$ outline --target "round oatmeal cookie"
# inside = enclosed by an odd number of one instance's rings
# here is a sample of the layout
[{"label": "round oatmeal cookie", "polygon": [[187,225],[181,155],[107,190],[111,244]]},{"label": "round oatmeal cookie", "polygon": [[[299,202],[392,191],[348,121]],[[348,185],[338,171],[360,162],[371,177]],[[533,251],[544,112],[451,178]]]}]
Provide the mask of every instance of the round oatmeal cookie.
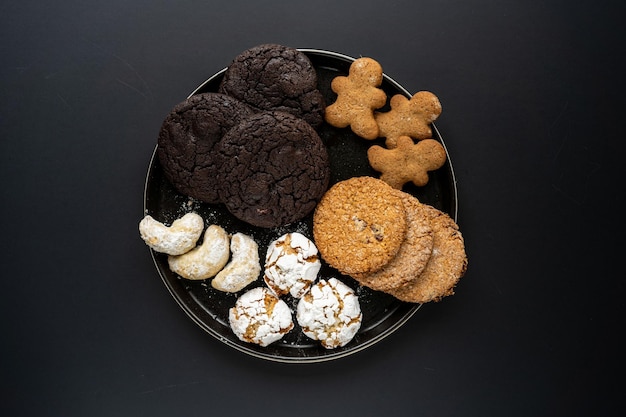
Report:
[{"label": "round oatmeal cookie", "polygon": [[397,288],[415,278],[421,274],[428,262],[432,252],[434,239],[434,233],[430,225],[427,208],[415,197],[407,193],[397,190],[392,191],[401,198],[407,215],[407,221],[408,227],[406,237],[395,257],[386,265],[379,270],[368,274],[352,274],[353,278],[363,285],[378,291],[384,291]]},{"label": "round oatmeal cookie", "polygon": [[236,98],[260,110],[273,111],[283,111],[302,118],[316,128],[322,124],[325,105],[323,96],[317,87],[317,74],[309,58],[302,52],[290,47],[274,44],[262,44],[244,51],[233,60],[226,70],[218,91]]},{"label": "round oatmeal cookie", "polygon": [[290,114],[282,112],[262,112],[249,117],[233,128],[225,135],[216,147],[219,163],[216,185],[220,199],[234,216],[254,226],[269,228],[288,224],[301,219],[313,211],[318,201],[329,186],[330,170],[328,153],[321,139],[312,127],[303,120]]},{"label": "round oatmeal cookie", "polygon": [[176,105],[166,117],[162,124],[158,137],[157,155],[165,176],[172,185],[182,194],[209,203],[218,203],[219,198],[214,184],[216,173],[215,155],[213,151],[215,146],[229,129],[255,112],[250,107],[238,100],[226,95],[214,93],[205,93],[196,95]]},{"label": "round oatmeal cookie", "polygon": [[336,183],[323,196],[314,213],[313,224],[314,240],[323,259],[331,266],[346,275],[369,273],[380,269],[395,257],[405,237],[407,229],[406,213],[401,199],[390,186],[381,180],[366,176],[355,177]]},{"label": "round oatmeal cookie", "polygon": [[434,240],[432,253],[426,266],[421,274],[401,287],[386,292],[403,301],[418,303],[424,303],[432,301],[439,301],[444,297],[454,294],[454,287],[465,273],[468,262],[465,250],[464,241],[457,224],[445,213],[431,206],[424,205],[432,229],[434,233]]}]

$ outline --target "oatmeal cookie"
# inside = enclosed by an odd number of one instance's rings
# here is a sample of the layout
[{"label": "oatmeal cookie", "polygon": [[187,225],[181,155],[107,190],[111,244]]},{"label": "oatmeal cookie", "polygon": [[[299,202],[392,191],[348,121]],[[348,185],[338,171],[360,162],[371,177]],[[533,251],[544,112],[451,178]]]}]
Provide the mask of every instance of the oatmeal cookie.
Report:
[{"label": "oatmeal cookie", "polygon": [[422,273],[430,258],[433,249],[434,233],[430,225],[427,207],[412,195],[395,189],[394,193],[400,196],[406,211],[408,227],[406,237],[397,254],[389,263],[379,270],[368,274],[355,274],[351,275],[361,284],[378,291],[390,290],[398,287],[417,277]]},{"label": "oatmeal cookie", "polygon": [[403,301],[418,303],[424,303],[432,301],[439,301],[444,297],[454,294],[454,287],[465,273],[468,262],[465,250],[464,241],[457,224],[448,215],[433,207],[425,205],[428,218],[434,233],[434,240],[432,254],[423,272],[417,277],[406,284],[396,289],[389,290],[388,293]]},{"label": "oatmeal cookie", "polygon": [[355,177],[336,183],[323,196],[314,213],[313,222],[314,240],[322,257],[328,264],[347,275],[373,272],[383,267],[395,256],[405,238],[407,228],[406,215],[402,200],[387,183],[382,180],[366,177]]}]

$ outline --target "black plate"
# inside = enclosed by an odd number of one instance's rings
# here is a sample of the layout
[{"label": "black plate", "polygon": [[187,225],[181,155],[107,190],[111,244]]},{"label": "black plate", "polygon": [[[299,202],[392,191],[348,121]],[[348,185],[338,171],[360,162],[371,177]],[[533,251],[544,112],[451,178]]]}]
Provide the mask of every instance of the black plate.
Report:
[{"label": "black plate", "polygon": [[[174,298],[189,317],[208,333],[227,345],[252,356],[279,362],[317,362],[339,358],[367,348],[392,333],[403,324],[419,309],[420,305],[401,302],[390,296],[358,285],[354,280],[325,265],[321,269],[320,278],[336,277],[354,289],[359,298],[363,314],[362,326],[355,338],[343,348],[328,350],[306,337],[297,326],[280,341],[266,347],[261,347],[240,341],[232,332],[228,323],[228,309],[233,306],[239,294],[227,294],[213,289],[208,281],[193,281],[182,279],[168,269],[167,256],[151,250],[153,259],[161,278]],[[194,211],[204,218],[206,224],[219,224],[229,233],[242,232],[253,237],[259,245],[259,256],[264,261],[266,249],[271,241],[288,232],[297,231],[311,238],[312,234],[311,216],[291,225],[272,229],[257,228],[242,222],[230,215],[224,206],[201,203],[178,193],[164,177],[155,149],[148,170],[145,187],[144,206],[145,212],[161,222],[170,223],[187,212]],[[366,175],[378,177],[377,173],[370,168],[366,154],[366,149],[374,144],[384,144],[383,140],[367,141],[356,136],[348,129],[337,129],[325,124],[318,131],[328,148],[331,162],[331,183],[351,177]],[[455,219],[457,215],[457,195],[453,169],[448,155],[445,166],[430,174],[429,183],[424,187],[405,186],[404,190],[414,195],[421,201],[446,212]],[[329,105],[336,99],[330,87],[331,80],[336,76],[346,74],[354,58],[332,52],[310,49],[301,49],[311,60],[318,74],[319,86]],[[223,76],[225,68],[201,84],[191,95],[216,91]],[[410,93],[385,74],[382,86],[389,98],[395,94],[402,94],[410,98]],[[286,297],[285,301],[295,310],[297,300]],[[433,125],[433,137],[444,143],[438,131]],[[242,292],[264,284],[260,279]]]}]

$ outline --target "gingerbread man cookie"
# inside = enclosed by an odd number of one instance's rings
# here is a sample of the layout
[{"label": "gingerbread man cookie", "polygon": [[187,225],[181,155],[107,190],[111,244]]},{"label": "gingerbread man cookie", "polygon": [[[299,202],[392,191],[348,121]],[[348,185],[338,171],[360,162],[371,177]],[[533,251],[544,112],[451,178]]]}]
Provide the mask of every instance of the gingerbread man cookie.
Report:
[{"label": "gingerbread man cookie", "polygon": [[397,141],[397,147],[389,150],[377,145],[369,148],[367,153],[370,164],[374,170],[382,173],[380,179],[397,189],[402,189],[403,185],[410,181],[419,186],[425,186],[429,180],[428,172],[439,168],[446,162],[446,152],[442,145],[434,139],[424,139],[415,144],[409,136],[400,136]]},{"label": "gingerbread man cookie", "polygon": [[420,91],[415,94],[409,99],[400,94],[394,95],[390,101],[391,110],[387,112],[376,112],[375,117],[379,130],[379,136],[386,138],[386,146],[391,149],[395,147],[399,136],[408,136],[419,140],[433,137],[430,124],[435,121],[442,111],[442,107],[438,99],[433,93],[426,91]]},{"label": "gingerbread man cookie", "polygon": [[379,135],[379,129],[374,116],[374,110],[381,108],[385,105],[387,97],[385,92],[379,88],[383,79],[383,73],[381,65],[371,58],[364,57],[355,60],[350,66],[348,76],[336,76],[331,83],[331,88],[337,95],[336,101],[325,109],[325,120],[334,127],[343,128],[350,126],[353,132],[364,139],[376,139]]}]

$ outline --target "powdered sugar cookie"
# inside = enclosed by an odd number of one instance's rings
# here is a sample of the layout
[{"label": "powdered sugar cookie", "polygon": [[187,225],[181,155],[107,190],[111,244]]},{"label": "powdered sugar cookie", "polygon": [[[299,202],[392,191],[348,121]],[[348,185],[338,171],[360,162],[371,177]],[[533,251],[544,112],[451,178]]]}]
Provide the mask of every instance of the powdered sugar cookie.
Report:
[{"label": "powdered sugar cookie", "polygon": [[317,277],[321,264],[317,248],[314,243],[302,234],[294,232],[286,234],[271,242],[268,248],[265,263],[264,282],[279,296],[289,293],[295,298],[299,298],[307,292]]},{"label": "powdered sugar cookie", "polygon": [[204,228],[204,222],[201,216],[195,213],[188,213],[178,219],[174,220],[172,224],[168,226],[156,220],[152,216],[147,215],[140,221],[139,226],[140,235],[146,244],[154,250],[161,253],[165,253],[169,255],[179,255],[187,252],[194,248]]},{"label": "powdered sugar cookie", "polygon": [[320,341],[323,347],[330,349],[344,346],[353,339],[361,325],[362,315],[357,295],[346,285],[334,277],[327,280],[320,280],[317,284],[313,285],[310,291],[301,298],[297,306],[297,320],[306,336]]},{"label": "powdered sugar cookie", "polygon": [[211,283],[212,287],[221,291],[234,293],[240,291],[259,278],[261,268],[258,250],[258,245],[252,237],[241,233],[237,233],[232,236],[230,246],[230,250],[232,254],[230,262],[215,276]]},{"label": "powdered sugar cookie", "polygon": [[219,226],[215,225],[210,225],[205,232],[202,244],[197,246],[193,249],[181,255],[176,256],[168,255],[168,264],[171,270],[183,278],[194,280],[203,280],[215,276],[225,266],[228,261],[230,253],[229,248],[229,237],[225,230]]},{"label": "powdered sugar cookie", "polygon": [[245,342],[266,346],[280,339],[294,327],[291,311],[286,303],[274,295],[267,287],[257,287],[241,295],[237,300],[234,307],[229,310],[229,322],[232,330],[239,339]]}]

